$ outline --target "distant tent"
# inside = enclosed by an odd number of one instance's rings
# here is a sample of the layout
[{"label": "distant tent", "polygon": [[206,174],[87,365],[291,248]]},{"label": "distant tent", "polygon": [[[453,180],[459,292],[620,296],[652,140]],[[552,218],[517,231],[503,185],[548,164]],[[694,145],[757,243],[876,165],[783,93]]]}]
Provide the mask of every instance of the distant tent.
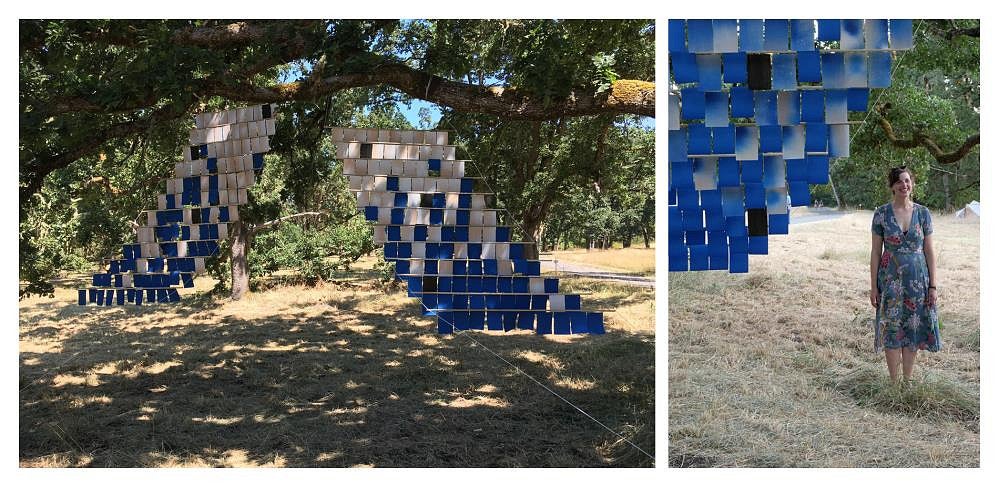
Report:
[{"label": "distant tent", "polygon": [[973,201],[967,204],[960,210],[955,213],[955,218],[965,222],[978,222],[980,219],[980,203],[977,201]]}]

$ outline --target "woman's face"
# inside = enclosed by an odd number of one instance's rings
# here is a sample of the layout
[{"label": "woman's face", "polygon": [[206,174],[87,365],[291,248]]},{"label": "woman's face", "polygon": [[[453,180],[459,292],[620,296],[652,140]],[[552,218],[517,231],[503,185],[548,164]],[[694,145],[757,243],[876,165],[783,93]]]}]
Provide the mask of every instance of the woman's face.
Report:
[{"label": "woman's face", "polygon": [[909,173],[906,171],[900,174],[898,179],[892,187],[892,190],[895,195],[907,197],[911,196],[914,184]]}]

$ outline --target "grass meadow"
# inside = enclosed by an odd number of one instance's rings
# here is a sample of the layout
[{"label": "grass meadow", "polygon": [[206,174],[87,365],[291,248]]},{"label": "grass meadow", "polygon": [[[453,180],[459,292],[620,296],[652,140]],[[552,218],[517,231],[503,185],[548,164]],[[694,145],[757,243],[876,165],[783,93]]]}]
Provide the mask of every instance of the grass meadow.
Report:
[{"label": "grass meadow", "polygon": [[379,290],[370,259],[339,280],[312,288],[276,283],[237,302],[208,295],[209,279],[201,278],[194,294],[188,293],[180,305],[98,308],[77,306],[73,282],[59,287],[54,298],[32,298],[20,302],[19,341],[19,464],[23,467],[253,467],[473,467],[651,466],[653,461],[485,350],[492,350],[648,452],[654,454],[654,303],[653,290],[567,278],[564,287],[589,292],[584,298],[584,307],[606,309],[607,335],[543,337],[526,332],[473,332],[466,335],[437,335],[435,320],[419,315],[417,303],[400,290]]},{"label": "grass meadow", "polygon": [[789,236],[771,236],[768,256],[751,256],[749,275],[720,272],[670,273],[669,278],[669,464],[674,467],[979,467],[979,225],[958,223],[948,215],[934,215],[940,313],[944,348],[940,353],[919,353],[913,382],[905,387],[889,384],[883,356],[873,351],[873,310],[868,301],[871,212],[860,211],[830,221],[793,225]]},{"label": "grass meadow", "polygon": [[611,272],[634,275],[654,277],[655,273],[655,248],[645,248],[641,246],[634,246],[627,248],[616,248],[604,250],[596,249],[591,250],[581,249],[555,250],[545,257],[564,263],[577,264],[605,269]]}]

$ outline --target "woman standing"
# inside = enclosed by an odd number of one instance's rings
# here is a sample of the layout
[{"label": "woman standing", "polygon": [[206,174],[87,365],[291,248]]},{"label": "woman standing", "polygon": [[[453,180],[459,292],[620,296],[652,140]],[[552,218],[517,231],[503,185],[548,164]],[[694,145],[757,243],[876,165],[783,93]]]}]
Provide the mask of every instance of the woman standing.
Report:
[{"label": "woman standing", "polygon": [[870,302],[876,308],[875,331],[875,350],[884,349],[890,376],[893,381],[898,381],[898,364],[902,363],[902,374],[906,380],[910,380],[918,350],[939,351],[941,346],[936,307],[935,260],[932,244],[932,225],[930,213],[926,207],[913,203],[911,198],[914,182],[911,171],[904,166],[890,169],[888,179],[894,200],[875,210],[872,224],[871,279]]}]

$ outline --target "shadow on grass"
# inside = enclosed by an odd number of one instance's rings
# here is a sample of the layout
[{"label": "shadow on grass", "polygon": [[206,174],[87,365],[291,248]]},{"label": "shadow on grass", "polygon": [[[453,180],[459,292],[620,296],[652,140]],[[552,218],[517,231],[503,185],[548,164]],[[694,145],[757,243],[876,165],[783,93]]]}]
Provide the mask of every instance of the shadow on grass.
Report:
[{"label": "shadow on grass", "polygon": [[[74,465],[127,467],[176,465],[334,467],[364,465],[399,467],[501,466],[651,466],[651,460],[485,351],[469,337],[496,352],[650,453],[654,452],[654,346],[652,337],[620,333],[557,342],[530,334],[439,336],[434,323],[412,311],[411,301],[402,309],[362,312],[357,310],[383,294],[373,292],[331,300],[322,311],[297,311],[292,307],[263,311],[252,319],[215,315],[219,302],[207,297],[191,299],[184,306],[118,307],[103,309],[62,306],[47,316],[80,328],[49,352],[21,352],[19,435],[21,465],[45,465],[48,460]],[[22,337],[56,341],[60,328],[41,326],[22,332]],[[46,315],[45,304],[22,308],[22,315]]]}]

